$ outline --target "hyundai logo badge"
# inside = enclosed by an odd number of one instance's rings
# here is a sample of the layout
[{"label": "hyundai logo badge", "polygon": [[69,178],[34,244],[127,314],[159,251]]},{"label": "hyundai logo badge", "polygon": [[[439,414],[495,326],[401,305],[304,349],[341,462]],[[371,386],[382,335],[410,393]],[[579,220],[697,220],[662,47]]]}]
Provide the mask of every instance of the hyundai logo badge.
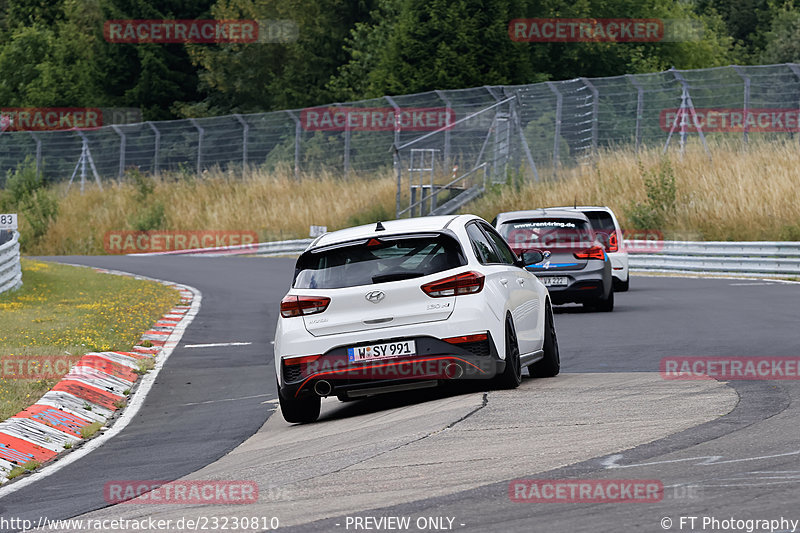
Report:
[{"label": "hyundai logo badge", "polygon": [[378,290],[368,292],[365,296],[366,300],[376,304],[381,302],[385,297],[385,292]]}]

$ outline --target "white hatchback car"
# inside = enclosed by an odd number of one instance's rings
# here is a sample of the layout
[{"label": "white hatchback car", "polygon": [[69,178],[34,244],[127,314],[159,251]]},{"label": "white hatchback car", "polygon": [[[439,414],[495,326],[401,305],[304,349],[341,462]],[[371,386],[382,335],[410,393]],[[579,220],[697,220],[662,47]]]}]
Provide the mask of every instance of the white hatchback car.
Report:
[{"label": "white hatchback car", "polygon": [[628,254],[624,247],[623,240],[624,236],[619,224],[612,210],[605,206],[575,206],[571,207],[556,207],[547,209],[576,210],[586,215],[592,227],[603,242],[612,266],[612,275],[615,292],[624,292],[629,290],[629,262]]},{"label": "white hatchback car", "polygon": [[311,422],[319,417],[321,397],[333,395],[345,400],[389,392],[435,386],[444,381],[472,378],[492,380],[492,385],[511,389],[519,385],[523,366],[531,376],[555,376],[561,368],[549,292],[524,265],[542,261],[542,252],[529,253],[521,261],[504,240],[486,221],[471,214],[398,220],[341,230],[318,237],[298,259],[291,289],[281,302],[274,347],[280,406],[285,419],[290,422]]}]

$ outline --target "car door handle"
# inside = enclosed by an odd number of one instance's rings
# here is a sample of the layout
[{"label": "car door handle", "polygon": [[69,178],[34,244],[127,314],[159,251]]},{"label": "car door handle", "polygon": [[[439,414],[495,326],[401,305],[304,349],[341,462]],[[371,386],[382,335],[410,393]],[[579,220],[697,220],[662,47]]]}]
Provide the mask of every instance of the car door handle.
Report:
[{"label": "car door handle", "polygon": [[507,286],[508,282],[508,280],[506,279],[499,279],[500,283],[504,286]]}]

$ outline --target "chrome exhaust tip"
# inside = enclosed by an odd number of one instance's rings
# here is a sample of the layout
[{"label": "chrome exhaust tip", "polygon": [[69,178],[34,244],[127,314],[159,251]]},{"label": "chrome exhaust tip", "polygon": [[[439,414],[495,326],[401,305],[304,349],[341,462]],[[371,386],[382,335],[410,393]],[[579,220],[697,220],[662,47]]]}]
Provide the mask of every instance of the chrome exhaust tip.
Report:
[{"label": "chrome exhaust tip", "polygon": [[450,363],[444,368],[444,373],[447,378],[452,380],[461,378],[464,373],[462,366],[456,363]]},{"label": "chrome exhaust tip", "polygon": [[326,397],[330,395],[332,391],[332,386],[329,382],[324,380],[319,380],[321,381],[316,382],[313,389],[316,394],[321,397]]}]

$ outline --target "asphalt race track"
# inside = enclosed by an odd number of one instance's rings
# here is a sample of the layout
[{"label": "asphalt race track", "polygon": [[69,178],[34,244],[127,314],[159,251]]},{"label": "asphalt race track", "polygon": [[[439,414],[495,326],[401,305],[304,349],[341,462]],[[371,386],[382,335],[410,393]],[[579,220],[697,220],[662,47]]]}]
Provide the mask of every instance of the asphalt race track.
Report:
[{"label": "asphalt race track", "polygon": [[[410,517],[413,532],[419,517],[448,517],[440,525],[466,531],[700,531],[702,517],[753,519],[800,519],[800,414],[798,381],[670,381],[659,377],[659,361],[666,356],[800,356],[799,320],[800,284],[719,279],[634,277],[630,292],[618,294],[614,313],[588,313],[577,307],[557,308],[556,321],[562,358],[562,375],[546,380],[526,379],[516,391],[471,390],[420,392],[346,403],[326,399],[319,423],[292,427],[276,414],[271,343],[278,306],[291,278],[292,259],[176,257],[58,257],[58,261],[111,268],[187,284],[203,292],[202,308],[159,376],[142,409],[122,433],[88,456],[29,486],[0,499],[0,514],[34,520],[72,517],[111,518],[230,516],[277,516],[284,531],[353,531],[353,517]],[[255,480],[262,494],[257,505],[191,507],[129,504],[106,507],[102,487],[110,481],[182,478]],[[658,503],[515,503],[509,499],[509,481],[520,478],[661,480],[666,490]],[[220,348],[183,348],[188,343],[253,342],[249,345]],[[699,516],[693,530],[680,517]]]}]

